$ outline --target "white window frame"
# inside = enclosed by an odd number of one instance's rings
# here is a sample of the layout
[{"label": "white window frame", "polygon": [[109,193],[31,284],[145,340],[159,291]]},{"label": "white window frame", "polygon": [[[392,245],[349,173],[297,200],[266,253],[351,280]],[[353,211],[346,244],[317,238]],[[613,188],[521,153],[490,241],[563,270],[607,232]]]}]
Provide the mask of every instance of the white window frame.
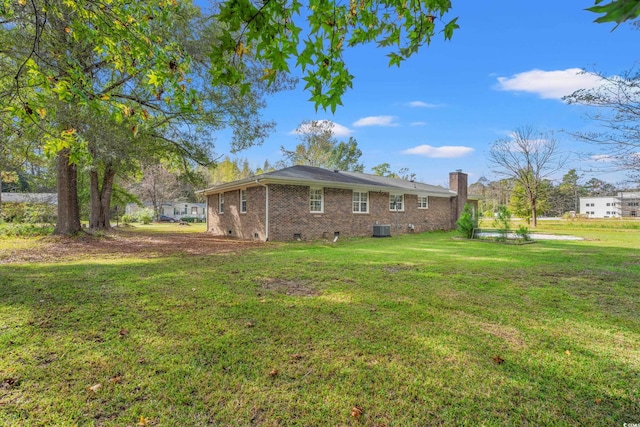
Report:
[{"label": "white window frame", "polygon": [[429,205],[428,196],[418,196],[418,209],[428,209],[429,207]]},{"label": "white window frame", "polygon": [[240,213],[247,213],[247,193],[246,189],[240,189]]},{"label": "white window frame", "polygon": [[[369,213],[369,194],[368,192],[352,190],[352,212],[358,214],[364,214]],[[366,209],[365,211],[361,210],[363,202],[365,205]],[[364,202],[362,195],[365,195]],[[357,210],[355,209],[357,205]]]},{"label": "white window frame", "polygon": [[219,195],[218,206],[218,213],[220,214],[224,214],[224,193],[220,193]]},{"label": "white window frame", "polygon": [[[310,213],[324,213],[324,188],[320,187],[310,187],[309,198],[309,209]],[[320,210],[313,210],[314,202],[320,201]],[[319,200],[312,197],[315,193],[320,195]]]},{"label": "white window frame", "polygon": [[[404,194],[392,193],[390,193],[389,198],[389,210],[393,212],[404,212],[405,208],[404,198]],[[395,205],[400,204],[400,208],[396,209]],[[400,198],[400,202],[399,203],[397,202],[398,198]]]}]

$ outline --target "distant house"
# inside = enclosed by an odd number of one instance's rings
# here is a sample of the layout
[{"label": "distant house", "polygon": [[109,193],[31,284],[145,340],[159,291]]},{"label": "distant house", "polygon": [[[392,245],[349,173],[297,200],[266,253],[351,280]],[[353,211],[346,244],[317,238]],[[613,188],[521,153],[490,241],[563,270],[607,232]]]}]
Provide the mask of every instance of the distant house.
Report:
[{"label": "distant house", "polygon": [[[159,215],[171,218],[177,221],[186,218],[195,218],[200,221],[204,221],[206,214],[206,203],[177,202],[171,202],[161,204]],[[152,204],[146,202],[142,207],[134,203],[128,203],[125,207],[125,213],[130,215],[135,213],[144,208],[152,208]]]},{"label": "distant house", "polygon": [[42,204],[57,205],[57,193],[22,193],[6,192],[2,192],[0,196],[1,203],[38,203]]},{"label": "distant house", "polygon": [[[207,197],[207,228],[211,233],[245,239],[286,241],[328,238],[332,239],[338,236],[366,236],[409,233],[433,230],[450,230],[456,227],[455,223],[467,201],[467,175],[459,171],[450,174],[450,189],[412,181],[352,172],[336,171],[307,166],[294,166],[287,168],[212,187],[200,192]],[[470,200],[476,210],[478,201]]]},{"label": "distant house", "polygon": [[580,213],[591,218],[609,218],[632,217],[640,217],[640,192],[619,192],[614,196],[586,197],[580,197]]}]

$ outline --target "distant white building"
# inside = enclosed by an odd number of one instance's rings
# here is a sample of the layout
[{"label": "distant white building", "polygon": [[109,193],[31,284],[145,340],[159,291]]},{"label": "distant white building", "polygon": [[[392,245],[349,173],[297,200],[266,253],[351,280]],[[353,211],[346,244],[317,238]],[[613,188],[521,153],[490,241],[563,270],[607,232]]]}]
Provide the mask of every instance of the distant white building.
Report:
[{"label": "distant white building", "polygon": [[584,197],[580,197],[580,213],[586,215],[590,218],[609,218],[632,217],[640,217],[640,192],[619,192],[616,196]]},{"label": "distant white building", "polygon": [[[171,202],[161,204],[159,215],[167,217],[177,221],[186,218],[195,218],[204,222],[205,219],[206,203],[177,202]],[[125,208],[125,213],[131,215],[144,208],[152,208],[152,204],[146,203],[142,207],[134,203],[128,203]]]}]

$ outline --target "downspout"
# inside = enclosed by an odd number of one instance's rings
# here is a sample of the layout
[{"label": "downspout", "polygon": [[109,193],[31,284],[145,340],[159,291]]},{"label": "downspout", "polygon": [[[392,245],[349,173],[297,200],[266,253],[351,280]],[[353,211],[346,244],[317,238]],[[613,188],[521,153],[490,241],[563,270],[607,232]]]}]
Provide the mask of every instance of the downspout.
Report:
[{"label": "downspout", "polygon": [[206,207],[205,208],[205,218],[206,230],[208,233],[209,229],[209,223],[208,219],[209,215],[209,206],[208,202],[209,198],[208,194],[205,198]]},{"label": "downspout", "polygon": [[269,241],[269,187],[266,185],[259,182],[259,180],[255,180],[255,183],[265,188],[265,241]]}]

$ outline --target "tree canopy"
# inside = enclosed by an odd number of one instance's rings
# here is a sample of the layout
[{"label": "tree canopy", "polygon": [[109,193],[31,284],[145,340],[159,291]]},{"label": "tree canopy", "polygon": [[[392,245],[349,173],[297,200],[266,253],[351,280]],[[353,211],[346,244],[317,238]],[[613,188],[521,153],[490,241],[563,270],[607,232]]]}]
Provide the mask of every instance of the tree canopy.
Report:
[{"label": "tree canopy", "polygon": [[349,138],[348,142],[338,141],[333,135],[333,124],[328,121],[305,121],[298,126],[297,131],[300,142],[293,150],[288,150],[284,147],[280,148],[285,158],[284,165],[304,165],[349,171],[363,172],[364,168],[363,164],[358,163],[362,153],[353,137]]},{"label": "tree canopy", "polygon": [[[90,150],[84,117],[92,116],[104,123],[110,122],[127,130],[133,139],[146,135],[165,141],[180,156],[201,158],[201,147],[191,139],[168,137],[166,132],[181,132],[185,125],[197,127],[192,118],[202,119],[207,112],[217,123],[235,124],[246,142],[263,137],[265,128],[251,126],[230,116],[220,119],[216,110],[221,98],[203,96],[203,74],[214,95],[235,90],[242,98],[264,82],[272,85],[288,72],[292,59],[301,70],[315,106],[335,109],[353,80],[342,55],[346,48],[372,42],[388,50],[390,65],[397,65],[430,41],[438,31],[448,40],[457,27],[456,19],[444,20],[452,4],[448,1],[430,0],[422,2],[386,1],[341,3],[336,1],[312,0],[305,5],[295,0],[283,3],[236,0],[214,3],[211,15],[204,21],[195,19],[198,13],[189,0],[153,0],[144,2],[79,0],[20,0],[16,2],[1,0],[0,5],[0,65],[0,108],[4,122],[17,123],[19,128],[34,127],[42,132],[42,150],[58,157],[59,233],[70,234],[78,230],[77,166],[101,150]],[[260,107],[259,103],[233,101],[241,115]],[[209,49],[196,51],[190,48],[204,40]],[[182,126],[168,128],[172,120],[181,120]],[[203,23],[206,31],[190,32]]]},{"label": "tree canopy", "polygon": [[587,10],[601,15],[594,21],[598,23],[603,23],[614,22],[618,25],[626,21],[633,20],[640,16],[640,2],[637,0],[613,0],[606,4],[602,4],[605,0],[595,0],[595,5],[587,9]]}]

